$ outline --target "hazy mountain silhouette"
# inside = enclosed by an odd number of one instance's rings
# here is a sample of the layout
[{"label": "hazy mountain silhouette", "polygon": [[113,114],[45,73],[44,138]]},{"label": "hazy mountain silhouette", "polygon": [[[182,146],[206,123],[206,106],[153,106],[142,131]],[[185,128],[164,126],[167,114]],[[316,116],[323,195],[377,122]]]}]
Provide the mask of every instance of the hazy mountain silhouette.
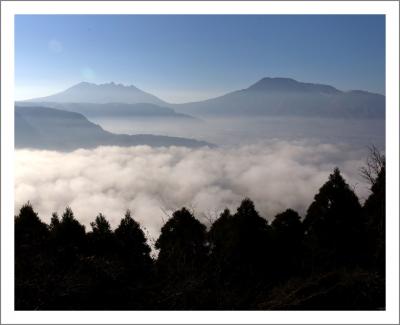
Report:
[{"label": "hazy mountain silhouette", "polygon": [[[180,113],[192,115],[196,117],[219,116],[287,116],[341,118],[385,118],[385,96],[360,90],[342,91],[328,85],[301,82],[288,78],[264,78],[245,89],[234,91],[218,97],[202,101],[180,104],[172,104],[165,102],[153,95],[145,92],[133,86],[128,86],[112,83],[98,85],[86,82],[82,82],[62,92],[49,96],[25,101],[17,104],[29,105],[33,102],[38,103],[42,106],[49,106],[64,109],[83,113],[88,116],[95,116],[96,111],[105,116],[121,116],[125,114],[148,116],[159,114],[172,117],[176,112],[170,110],[171,108]],[[122,104],[136,104],[137,106],[128,107]],[[103,106],[96,106],[92,104],[108,104]]]},{"label": "hazy mountain silhouette", "polygon": [[340,91],[333,87],[328,85],[316,84],[299,82],[293,79],[287,78],[264,78],[247,88],[247,90],[254,91],[280,92],[300,92],[317,93],[336,94],[340,92]]},{"label": "hazy mountain silhouette", "polygon": [[125,86],[121,84],[115,84],[114,82],[102,84],[96,84],[85,82],[81,82],[61,92],[49,96],[27,100],[30,102],[44,102],[67,103],[104,103],[127,103],[131,104],[138,103],[149,103],[159,105],[165,105],[165,102],[153,95],[145,92],[133,86]]},{"label": "hazy mountain silhouette", "polygon": [[42,102],[31,102],[21,101],[16,103],[17,106],[38,106],[59,109],[67,111],[80,113],[89,118],[94,117],[127,117],[150,118],[186,119],[191,119],[193,122],[196,118],[189,115],[175,112],[171,107],[164,107],[149,103],[139,103],[135,104],[119,103],[108,103],[104,104],[92,103],[87,103],[83,102],[79,103]]},{"label": "hazy mountain silhouette", "polygon": [[343,118],[385,118],[385,96],[378,94],[357,90],[344,92],[328,85],[305,83],[287,78],[264,78],[245,89],[236,91],[204,101],[182,104],[172,106],[178,111],[197,116],[264,116],[272,115],[277,116],[326,117]]},{"label": "hazy mountain silhouette", "polygon": [[135,135],[115,134],[105,131],[99,126],[91,122],[82,114],[55,109],[44,107],[21,107],[15,106],[15,148],[30,148],[60,150],[70,151],[80,148],[92,148],[103,145],[133,146],[138,145],[147,145],[155,147],[162,146],[182,146],[189,147],[214,146],[206,142],[183,138],[142,134]]}]

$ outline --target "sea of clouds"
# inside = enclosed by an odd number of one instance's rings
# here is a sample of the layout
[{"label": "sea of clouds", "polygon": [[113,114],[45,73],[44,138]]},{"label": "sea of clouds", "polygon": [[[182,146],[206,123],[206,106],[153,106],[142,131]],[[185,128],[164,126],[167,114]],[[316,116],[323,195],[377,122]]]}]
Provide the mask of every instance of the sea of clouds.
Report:
[{"label": "sea of clouds", "polygon": [[248,197],[254,201],[257,209],[262,216],[270,220],[278,213],[288,208],[296,209],[303,216],[318,190],[327,180],[334,167],[338,166],[350,186],[355,190],[362,202],[369,194],[368,184],[360,177],[359,168],[363,166],[367,154],[366,150],[357,150],[345,145],[314,143],[303,141],[287,141],[274,140],[252,145],[244,145],[234,148],[210,148],[192,149],[179,147],[153,148],[147,146],[125,147],[101,147],[91,150],[80,149],[69,153],[38,150],[15,150],[15,214],[29,200],[44,222],[49,222],[52,212],[62,213],[66,206],[70,206],[78,219],[90,229],[89,225],[100,211],[104,214],[115,229],[127,209],[131,210],[135,219],[144,227],[153,239],[157,237],[163,224],[173,211],[185,206],[193,210],[197,218],[207,225],[226,207],[235,211],[243,198]]}]

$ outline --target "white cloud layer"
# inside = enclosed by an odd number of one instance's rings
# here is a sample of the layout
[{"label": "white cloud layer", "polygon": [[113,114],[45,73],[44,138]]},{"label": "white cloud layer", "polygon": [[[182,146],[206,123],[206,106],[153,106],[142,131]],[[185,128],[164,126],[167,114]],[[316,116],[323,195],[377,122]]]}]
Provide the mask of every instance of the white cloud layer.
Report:
[{"label": "white cloud layer", "polygon": [[223,208],[228,207],[234,211],[244,197],[249,197],[254,201],[259,212],[271,221],[275,214],[287,208],[294,208],[303,215],[321,185],[325,183],[334,166],[339,166],[345,178],[360,197],[365,199],[368,194],[368,185],[359,177],[359,167],[363,165],[366,154],[365,150],[356,151],[345,146],[302,142],[269,141],[262,144],[238,147],[240,148],[194,149],[173,147],[169,148],[151,148],[147,146],[127,147],[102,147],[92,150],[79,150],[69,153],[34,150],[15,150],[15,213],[18,213],[20,207],[29,200],[44,222],[49,222],[52,212],[62,213],[66,206],[71,206],[77,218],[89,229],[89,224],[99,212],[105,214],[113,227],[117,226],[126,209],[130,209],[135,217],[148,231],[153,238],[157,238],[163,222],[173,210],[186,206],[193,209],[197,217],[207,225],[209,217],[215,217]]}]

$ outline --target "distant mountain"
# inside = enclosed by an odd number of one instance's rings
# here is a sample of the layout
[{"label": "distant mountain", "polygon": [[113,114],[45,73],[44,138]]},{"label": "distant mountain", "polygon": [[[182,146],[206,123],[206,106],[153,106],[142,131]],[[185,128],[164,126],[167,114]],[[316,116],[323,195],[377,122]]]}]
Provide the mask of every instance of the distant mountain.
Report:
[{"label": "distant mountain", "polygon": [[328,85],[305,83],[287,78],[264,78],[245,89],[235,91],[222,96],[199,102],[172,105],[178,111],[184,113],[202,117],[211,116],[290,116],[313,117],[354,118],[385,118],[385,96],[378,94],[362,91],[349,91],[345,92]]},{"label": "distant mountain", "polygon": [[180,104],[173,104],[167,103],[153,95],[145,92],[133,86],[128,86],[112,83],[98,85],[85,82],[80,83],[60,93],[45,97],[20,102],[16,105],[26,105],[31,106],[32,102],[40,106],[53,107],[81,113],[89,117],[108,116],[128,116],[153,117],[157,116],[182,118],[191,115],[195,117],[220,116],[290,116],[340,118],[385,118],[385,96],[360,90],[342,91],[328,85],[301,82],[288,78],[264,78],[245,89],[231,92],[222,96],[203,101]]},{"label": "distant mountain", "polygon": [[142,103],[149,103],[157,105],[165,105],[165,102],[153,95],[145,92],[133,86],[125,86],[121,84],[110,83],[102,84],[96,84],[85,82],[81,82],[61,92],[49,96],[27,100],[29,102],[43,102],[66,103],[95,103],[99,104],[112,103],[125,103],[129,104]]},{"label": "distant mountain", "polygon": [[29,148],[46,149],[67,151],[82,148],[92,148],[103,145],[131,146],[140,145],[147,145],[155,147],[166,146],[180,146],[191,147],[214,146],[206,142],[183,138],[152,135],[143,134],[135,135],[114,134],[104,130],[99,126],[89,121],[82,114],[44,107],[21,107],[15,106],[15,148]]},{"label": "distant mountain", "polygon": [[95,104],[97,103],[70,103],[48,102],[30,102],[23,101],[15,103],[18,106],[36,106],[54,108],[72,112],[80,113],[89,118],[106,117],[127,117],[150,118],[160,118],[183,119],[188,119],[195,120],[195,118],[189,115],[175,112],[172,108],[159,106],[154,104],[146,103],[131,104],[119,103]]},{"label": "distant mountain", "polygon": [[268,77],[260,80],[254,84],[247,88],[248,91],[277,93],[281,92],[285,93],[289,92],[300,93],[316,93],[333,94],[337,94],[341,92],[337,89],[328,85],[299,82],[293,79],[287,78],[268,78]]}]

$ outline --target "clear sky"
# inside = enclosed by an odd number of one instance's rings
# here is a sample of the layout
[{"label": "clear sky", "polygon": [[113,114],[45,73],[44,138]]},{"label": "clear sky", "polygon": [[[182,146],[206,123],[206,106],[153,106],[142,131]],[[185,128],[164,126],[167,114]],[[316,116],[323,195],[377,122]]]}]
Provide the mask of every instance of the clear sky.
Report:
[{"label": "clear sky", "polygon": [[383,15],[18,15],[15,19],[15,59],[16,99],[25,99],[48,95],[66,88],[81,81],[99,83],[112,82],[134,85],[170,102],[182,102],[208,98],[234,90],[245,88],[263,77],[290,77],[301,81],[330,84],[342,90],[359,89],[381,93],[385,92],[385,19]]}]

